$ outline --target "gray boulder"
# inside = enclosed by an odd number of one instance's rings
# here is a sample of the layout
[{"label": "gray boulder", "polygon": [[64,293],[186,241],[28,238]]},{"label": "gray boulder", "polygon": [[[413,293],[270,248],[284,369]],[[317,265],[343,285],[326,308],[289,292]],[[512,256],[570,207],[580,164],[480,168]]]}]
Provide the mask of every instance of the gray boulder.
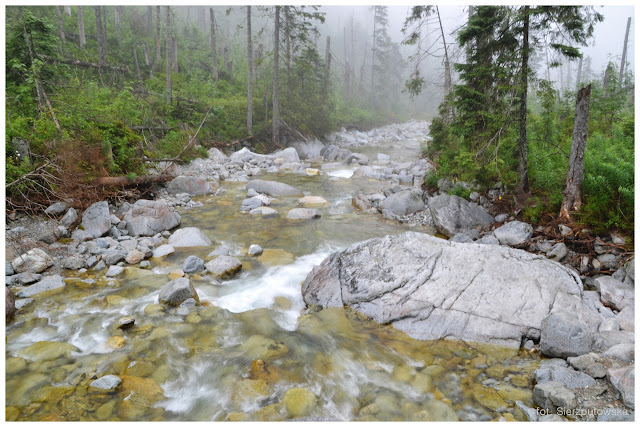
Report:
[{"label": "gray boulder", "polygon": [[55,217],[61,215],[67,210],[68,206],[68,204],[64,202],[56,202],[48,207],[48,208],[43,212],[50,217]]},{"label": "gray boulder", "polygon": [[9,260],[5,260],[5,266],[6,264],[5,273],[6,276],[10,276],[15,274],[15,272],[11,263]]},{"label": "gray boulder", "polygon": [[553,247],[546,252],[546,256],[550,259],[559,262],[563,260],[568,254],[568,250],[565,244],[560,242],[553,245]]},{"label": "gray boulder", "polygon": [[296,148],[292,147],[288,147],[283,150],[277,151],[271,154],[275,158],[283,158],[286,163],[299,163],[300,159]]},{"label": "gray boulder", "polygon": [[262,206],[264,207],[259,207],[251,210],[249,213],[252,215],[260,215],[265,218],[273,217],[278,216],[278,212],[275,209]]},{"label": "gray boulder", "polygon": [[180,214],[170,207],[165,200],[151,200],[139,199],[130,210],[125,213],[123,220],[126,221],[126,228],[130,236],[136,237],[141,236],[152,236],[163,231],[172,229],[180,225],[181,219]]},{"label": "gray boulder", "polygon": [[541,323],[540,349],[543,354],[553,357],[561,357],[563,358],[577,356],[588,353],[592,349],[594,340],[592,328],[568,310],[564,312],[550,313]]},{"label": "gray boulder", "polygon": [[106,273],[105,274],[106,277],[114,277],[123,273],[124,271],[124,267],[115,265],[110,265]]},{"label": "gray boulder", "polygon": [[469,202],[457,196],[449,195],[441,195],[428,199],[428,205],[438,231],[450,237],[458,233],[463,233],[477,227],[487,227],[493,223],[494,218],[486,212],[484,208],[474,203]]},{"label": "gray boulder", "polygon": [[569,367],[553,365],[545,365],[547,366],[542,366],[535,371],[536,382],[539,384],[547,382],[557,382],[562,383],[566,388],[573,389],[590,387],[596,384],[596,381],[590,376],[584,373],[575,370]]},{"label": "gray boulder", "polygon": [[311,219],[320,218],[321,216],[316,209],[308,208],[292,208],[287,214],[286,218],[290,220],[306,220]]},{"label": "gray boulder", "polygon": [[241,270],[242,264],[237,258],[229,256],[222,255],[211,261],[206,264],[205,265],[206,270],[215,276],[223,279],[231,277]]},{"label": "gray boulder", "polygon": [[533,402],[539,407],[545,409],[548,413],[555,412],[555,408],[562,408],[568,410],[575,408],[577,403],[575,394],[561,383],[559,382],[551,381],[535,385],[533,392]]},{"label": "gray boulder", "polygon": [[258,180],[253,180],[247,183],[247,189],[253,189],[260,193],[266,194],[274,197],[289,196],[303,196],[302,192],[296,188],[284,183],[274,181]]},{"label": "gray boulder", "polygon": [[403,234],[364,241],[326,259],[308,275],[302,287],[303,299],[310,306],[326,307],[347,305],[380,323],[389,324],[417,339],[432,340],[444,338],[497,344],[515,348],[519,347],[523,337],[535,340],[539,339],[543,320],[551,313],[570,312],[572,316],[595,329],[600,321],[594,307],[582,298],[582,283],[575,272],[543,257],[507,247],[454,243],[421,233],[409,232]]},{"label": "gray boulder", "polygon": [[495,237],[504,245],[516,245],[525,241],[531,237],[533,233],[533,227],[529,224],[518,221],[511,221],[494,230]]},{"label": "gray boulder", "polygon": [[52,258],[43,250],[39,248],[34,248],[13,259],[11,263],[13,270],[17,273],[27,272],[34,273],[39,273],[50,267],[54,263]]},{"label": "gray boulder", "polygon": [[85,231],[91,234],[95,238],[101,237],[111,230],[111,225],[110,214],[108,204],[106,201],[101,201],[93,204],[83,212],[81,224]]},{"label": "gray boulder", "polygon": [[635,379],[634,366],[633,364],[626,367],[616,368],[612,368],[607,371],[607,378],[619,394],[625,406],[634,409],[634,395]]},{"label": "gray boulder", "polygon": [[324,157],[326,161],[331,161],[329,162],[335,161],[337,156],[340,149],[338,146],[334,145],[331,144],[324,147],[320,152],[320,156]]},{"label": "gray boulder", "polygon": [[171,306],[178,306],[187,299],[192,298],[199,302],[199,298],[195,289],[188,278],[180,278],[169,282],[161,288],[158,298],[159,302]]},{"label": "gray boulder", "polygon": [[175,248],[180,247],[191,247],[208,246],[212,245],[212,241],[199,229],[195,227],[187,227],[176,230],[169,238],[167,242]]},{"label": "gray boulder", "polygon": [[262,247],[256,244],[252,244],[248,249],[248,255],[253,256],[258,256],[262,254],[264,252],[263,251]]},{"label": "gray boulder", "polygon": [[52,276],[48,276],[44,278],[38,282],[28,287],[21,290],[16,295],[21,298],[26,298],[44,292],[64,287],[66,285],[63,279],[60,275],[54,275]]},{"label": "gray boulder", "polygon": [[268,155],[263,155],[251,152],[246,146],[240,150],[231,154],[228,158],[232,161],[236,161],[249,162],[253,160],[273,160],[275,157]]},{"label": "gray boulder", "polygon": [[186,273],[195,273],[204,270],[204,261],[198,257],[194,255],[190,255],[190,256],[186,258],[182,265],[182,270]]},{"label": "gray boulder", "polygon": [[628,306],[634,306],[634,287],[630,285],[617,280],[610,276],[602,276],[595,279],[595,285],[600,293],[602,303],[614,309],[619,311]]},{"label": "gray boulder", "polygon": [[73,208],[69,208],[69,209],[65,215],[64,213],[64,215],[60,221],[61,222],[59,223],[68,228],[78,219],[78,211],[77,211]]},{"label": "gray boulder", "polygon": [[187,193],[190,195],[202,195],[211,194],[215,191],[215,187],[203,176],[176,176],[167,186],[167,191],[171,194]]},{"label": "gray boulder", "polygon": [[399,216],[403,216],[424,210],[425,206],[420,193],[410,190],[406,190],[391,194],[391,195],[378,204],[381,210],[386,209]]}]

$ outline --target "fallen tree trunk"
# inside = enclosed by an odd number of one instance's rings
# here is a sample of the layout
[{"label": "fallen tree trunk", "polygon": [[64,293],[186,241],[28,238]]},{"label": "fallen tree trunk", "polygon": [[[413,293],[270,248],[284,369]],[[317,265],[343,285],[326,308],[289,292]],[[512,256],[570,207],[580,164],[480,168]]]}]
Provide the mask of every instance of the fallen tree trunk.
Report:
[{"label": "fallen tree trunk", "polygon": [[93,182],[97,185],[104,187],[130,187],[155,183],[163,183],[172,180],[174,176],[166,174],[159,175],[149,175],[141,176],[131,179],[127,176],[105,177],[98,178]]}]

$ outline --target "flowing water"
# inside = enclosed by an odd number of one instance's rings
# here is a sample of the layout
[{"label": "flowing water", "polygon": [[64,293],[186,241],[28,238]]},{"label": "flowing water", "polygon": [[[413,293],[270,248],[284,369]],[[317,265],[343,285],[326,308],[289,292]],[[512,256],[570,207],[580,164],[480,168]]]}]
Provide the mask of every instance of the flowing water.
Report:
[{"label": "flowing water", "polygon": [[[307,274],[329,254],[365,239],[404,232],[410,227],[356,211],[350,201],[358,190],[373,192],[389,183],[352,175],[354,167],[346,167],[317,176],[284,173],[259,176],[297,186],[307,194],[325,198],[330,204],[318,208],[322,219],[299,222],[288,221],[284,215],[297,204],[297,198],[281,198],[270,205],[281,213],[277,218],[262,218],[240,212],[240,203],[247,193],[243,183],[222,182],[223,194],[195,198],[205,206],[182,212],[182,227],[195,226],[206,232],[216,247],[225,246],[244,263],[241,273],[231,280],[216,282],[202,274],[190,277],[203,304],[196,307],[165,308],[156,304],[159,290],[188,255],[194,254],[208,261],[213,248],[182,248],[163,259],[152,258],[150,271],[132,267],[115,279],[96,274],[68,272],[67,285],[62,291],[36,296],[34,303],[21,311],[16,322],[6,328],[6,403],[8,420],[280,420],[304,417],[346,420],[379,420],[524,419],[515,404],[517,399],[531,406],[531,374],[539,362],[536,356],[505,349],[449,341],[427,342],[414,340],[390,327],[378,325],[345,308],[306,312],[299,287]],[[376,152],[389,153],[394,161],[412,161],[419,154],[420,141],[410,140],[400,143],[384,142],[354,149],[376,159]],[[123,384],[113,392],[105,392],[88,386],[92,379],[110,374],[120,376]],[[126,316],[135,318],[135,326],[125,331],[115,328],[119,319]],[[245,255],[250,244],[259,244],[266,251],[255,259]],[[435,232],[418,226],[413,231]]]}]

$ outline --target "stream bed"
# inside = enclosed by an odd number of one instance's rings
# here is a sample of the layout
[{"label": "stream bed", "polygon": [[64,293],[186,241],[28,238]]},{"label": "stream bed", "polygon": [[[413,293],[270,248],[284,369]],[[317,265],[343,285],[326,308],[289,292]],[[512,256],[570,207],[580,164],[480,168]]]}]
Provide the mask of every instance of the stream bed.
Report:
[{"label": "stream bed", "polygon": [[[183,227],[198,227],[214,242],[211,248],[180,248],[162,259],[151,258],[151,269],[129,267],[116,280],[90,270],[81,274],[67,270],[64,290],[36,296],[34,303],[21,310],[18,320],[6,328],[6,402],[7,420],[150,420],[207,421],[308,419],[406,421],[525,419],[516,405],[516,400],[532,407],[532,374],[539,363],[538,355],[490,346],[448,341],[417,341],[389,326],[381,326],[346,308],[307,312],[299,289],[307,274],[328,255],[363,240],[410,230],[434,234],[435,230],[420,226],[412,227],[355,210],[350,201],[357,191],[375,191],[390,183],[353,175],[354,165],[313,176],[295,173],[263,173],[258,178],[288,183],[313,196],[323,197],[329,204],[317,208],[322,218],[299,222],[285,219],[286,212],[296,206],[298,197],[283,197],[270,203],[281,215],[267,219],[239,211],[246,194],[246,183],[222,181],[220,195],[193,197],[204,206],[181,211]],[[191,307],[168,308],[158,305],[159,290],[189,254],[210,261],[209,252],[223,245],[243,263],[242,272],[230,280],[218,282],[198,273],[190,276],[202,304]],[[377,152],[390,154],[393,161],[411,161],[419,157],[420,141],[412,138],[401,143],[388,141],[351,149],[375,158]],[[123,382],[116,390],[107,392],[88,386],[92,379],[116,374]],[[134,317],[135,325],[127,330],[116,329],[119,318]],[[247,248],[254,243],[265,249],[259,257],[247,257]]]}]

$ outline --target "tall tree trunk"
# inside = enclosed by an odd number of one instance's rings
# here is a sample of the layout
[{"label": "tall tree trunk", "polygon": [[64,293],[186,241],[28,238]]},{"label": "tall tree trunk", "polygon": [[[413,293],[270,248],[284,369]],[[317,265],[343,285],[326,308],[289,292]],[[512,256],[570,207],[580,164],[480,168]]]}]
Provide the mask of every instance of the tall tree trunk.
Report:
[{"label": "tall tree trunk", "polygon": [[326,102],[328,96],[329,80],[331,64],[331,61],[330,38],[328,35],[326,41],[325,65],[325,69],[323,85],[323,95]]},{"label": "tall tree trunk", "polygon": [[145,18],[146,28],[148,33],[152,35],[153,25],[152,19],[153,15],[153,8],[152,6],[148,6],[146,7]]},{"label": "tall tree trunk", "polygon": [[284,6],[285,24],[285,39],[286,53],[287,79],[290,80],[291,70],[291,42],[290,19],[291,21],[290,12],[290,6]]},{"label": "tall tree trunk", "polygon": [[133,45],[133,55],[136,73],[137,77],[142,85],[143,81],[141,75],[140,69],[137,52],[137,48],[136,45]]},{"label": "tall tree trunk", "polygon": [[344,60],[344,90],[343,97],[344,101],[349,101],[349,94],[350,88],[349,83],[349,66],[347,54],[347,48],[346,25],[343,29],[343,38]]},{"label": "tall tree trunk", "polygon": [[611,63],[609,63],[605,71],[604,77],[603,80],[603,86],[606,94],[608,91],[611,79],[611,77],[614,71]]},{"label": "tall tree trunk", "polygon": [[445,57],[444,66],[445,64],[444,84],[444,88],[445,110],[445,114],[444,121],[448,123],[451,117],[451,113],[449,103],[447,99],[449,94],[451,90],[452,80],[451,76],[450,63],[446,41],[438,6],[436,6],[437,15],[441,31],[441,36],[443,40],[443,44]]},{"label": "tall tree trunk", "polygon": [[67,15],[67,16],[71,17],[72,15],[71,6],[64,6],[64,11]]},{"label": "tall tree trunk", "polygon": [[365,40],[365,46],[362,65],[361,66],[359,79],[358,86],[358,94],[360,99],[362,100],[363,98],[363,84],[365,67],[366,63],[367,43]]},{"label": "tall tree trunk", "polygon": [[78,22],[79,40],[80,48],[83,49],[86,44],[85,30],[83,16],[83,11],[82,6],[78,6],[77,8],[78,18]]},{"label": "tall tree trunk", "polygon": [[108,53],[108,42],[107,21],[107,8],[106,6],[102,6],[102,25],[103,29],[102,33],[103,37],[103,46],[105,59]]},{"label": "tall tree trunk", "polygon": [[279,119],[278,96],[279,86],[278,88],[279,72],[279,48],[280,40],[279,36],[280,30],[280,6],[275,6],[275,20],[274,43],[273,84],[273,89],[272,124],[272,141],[275,146],[279,145]]},{"label": "tall tree trunk", "polygon": [[228,75],[228,79],[231,80],[232,76],[230,72],[229,66],[229,62],[228,47],[225,46],[223,50],[223,58],[225,70],[226,70]]},{"label": "tall tree trunk", "polygon": [[156,6],[156,61],[156,65],[157,69],[160,69],[162,60],[161,53],[161,31],[160,10],[160,6]]},{"label": "tall tree trunk", "polygon": [[[466,44],[467,58],[469,58],[472,52],[472,43],[470,39]],[[471,20],[473,13],[473,7],[474,6],[470,5],[468,7],[468,20],[467,25],[469,25],[469,23]]]},{"label": "tall tree trunk", "polygon": [[529,69],[528,65],[529,55],[529,6],[525,6],[524,9],[522,62],[520,74],[520,115],[519,120],[520,124],[519,135],[519,141],[520,163],[519,167],[520,175],[520,187],[524,193],[529,192],[528,170],[527,121],[527,103],[528,81],[528,73]]},{"label": "tall tree trunk", "polygon": [[546,68],[546,79],[549,83],[551,81],[550,72],[550,68],[549,57],[548,48],[549,47],[545,46]]},{"label": "tall tree trunk", "polygon": [[253,95],[253,46],[251,28],[251,6],[247,6],[247,38],[248,60],[248,87],[247,110],[247,134],[250,135],[252,134],[252,117]]},{"label": "tall tree trunk", "polygon": [[166,65],[165,69],[166,75],[166,99],[168,105],[172,104],[172,92],[171,69],[171,30],[170,7],[166,5],[165,16],[166,33],[165,40],[165,61]]},{"label": "tall tree trunk", "polygon": [[559,66],[560,84],[560,88],[561,92],[564,92],[565,87],[564,80],[564,74],[563,69],[564,71],[563,62],[561,59],[557,62],[559,62]]},{"label": "tall tree trunk", "polygon": [[173,72],[179,72],[178,65],[178,53],[177,40],[175,36],[172,36],[171,40],[172,42],[172,53],[171,68]]},{"label": "tall tree trunk", "polygon": [[567,76],[566,85],[569,90],[572,90],[572,86],[571,79],[572,76],[571,71],[571,60],[568,60],[567,63]]},{"label": "tall tree trunk", "polygon": [[103,35],[102,16],[102,10],[101,6],[94,6],[95,13],[96,19],[97,39],[99,60],[100,65],[104,65],[106,63],[105,58],[104,39]]},{"label": "tall tree trunk", "polygon": [[373,101],[373,96],[375,92],[374,87],[375,62],[376,39],[376,23],[377,25],[376,16],[376,8],[379,6],[374,6],[374,15],[373,38],[372,53],[371,76],[371,89],[370,87],[372,99]]},{"label": "tall tree trunk", "polygon": [[579,210],[581,206],[581,189],[584,176],[584,157],[587,139],[590,101],[591,85],[589,84],[578,92],[576,104],[569,168],[566,181],[563,200],[560,212],[560,216],[566,220],[570,220],[570,212]]},{"label": "tall tree trunk", "polygon": [[152,64],[150,51],[149,47],[146,42],[145,42],[143,46],[143,52],[144,56],[145,64],[149,69],[149,74],[150,78],[153,78],[153,68]]},{"label": "tall tree trunk", "polygon": [[623,83],[624,71],[626,66],[627,56],[627,48],[630,28],[631,20],[630,16],[627,21],[623,50],[620,69],[619,80],[619,84],[622,89],[624,87]]},{"label": "tall tree trunk", "polygon": [[579,60],[577,75],[576,76],[576,86],[579,87],[581,82],[582,75],[582,71],[583,59],[581,56]]},{"label": "tall tree trunk", "polygon": [[61,11],[59,6],[56,6],[57,19],[58,23],[59,35],[61,40],[64,41],[66,40],[64,30]]},{"label": "tall tree trunk", "polygon": [[212,54],[212,61],[213,65],[212,70],[212,77],[214,81],[218,81],[218,76],[217,53],[217,49],[215,29],[215,19],[214,15],[213,8],[209,8],[210,16],[210,31]]},{"label": "tall tree trunk", "polygon": [[121,18],[122,6],[115,6],[114,11],[114,19],[115,29],[117,37],[117,43],[119,46],[120,42],[121,33],[120,22]]}]

